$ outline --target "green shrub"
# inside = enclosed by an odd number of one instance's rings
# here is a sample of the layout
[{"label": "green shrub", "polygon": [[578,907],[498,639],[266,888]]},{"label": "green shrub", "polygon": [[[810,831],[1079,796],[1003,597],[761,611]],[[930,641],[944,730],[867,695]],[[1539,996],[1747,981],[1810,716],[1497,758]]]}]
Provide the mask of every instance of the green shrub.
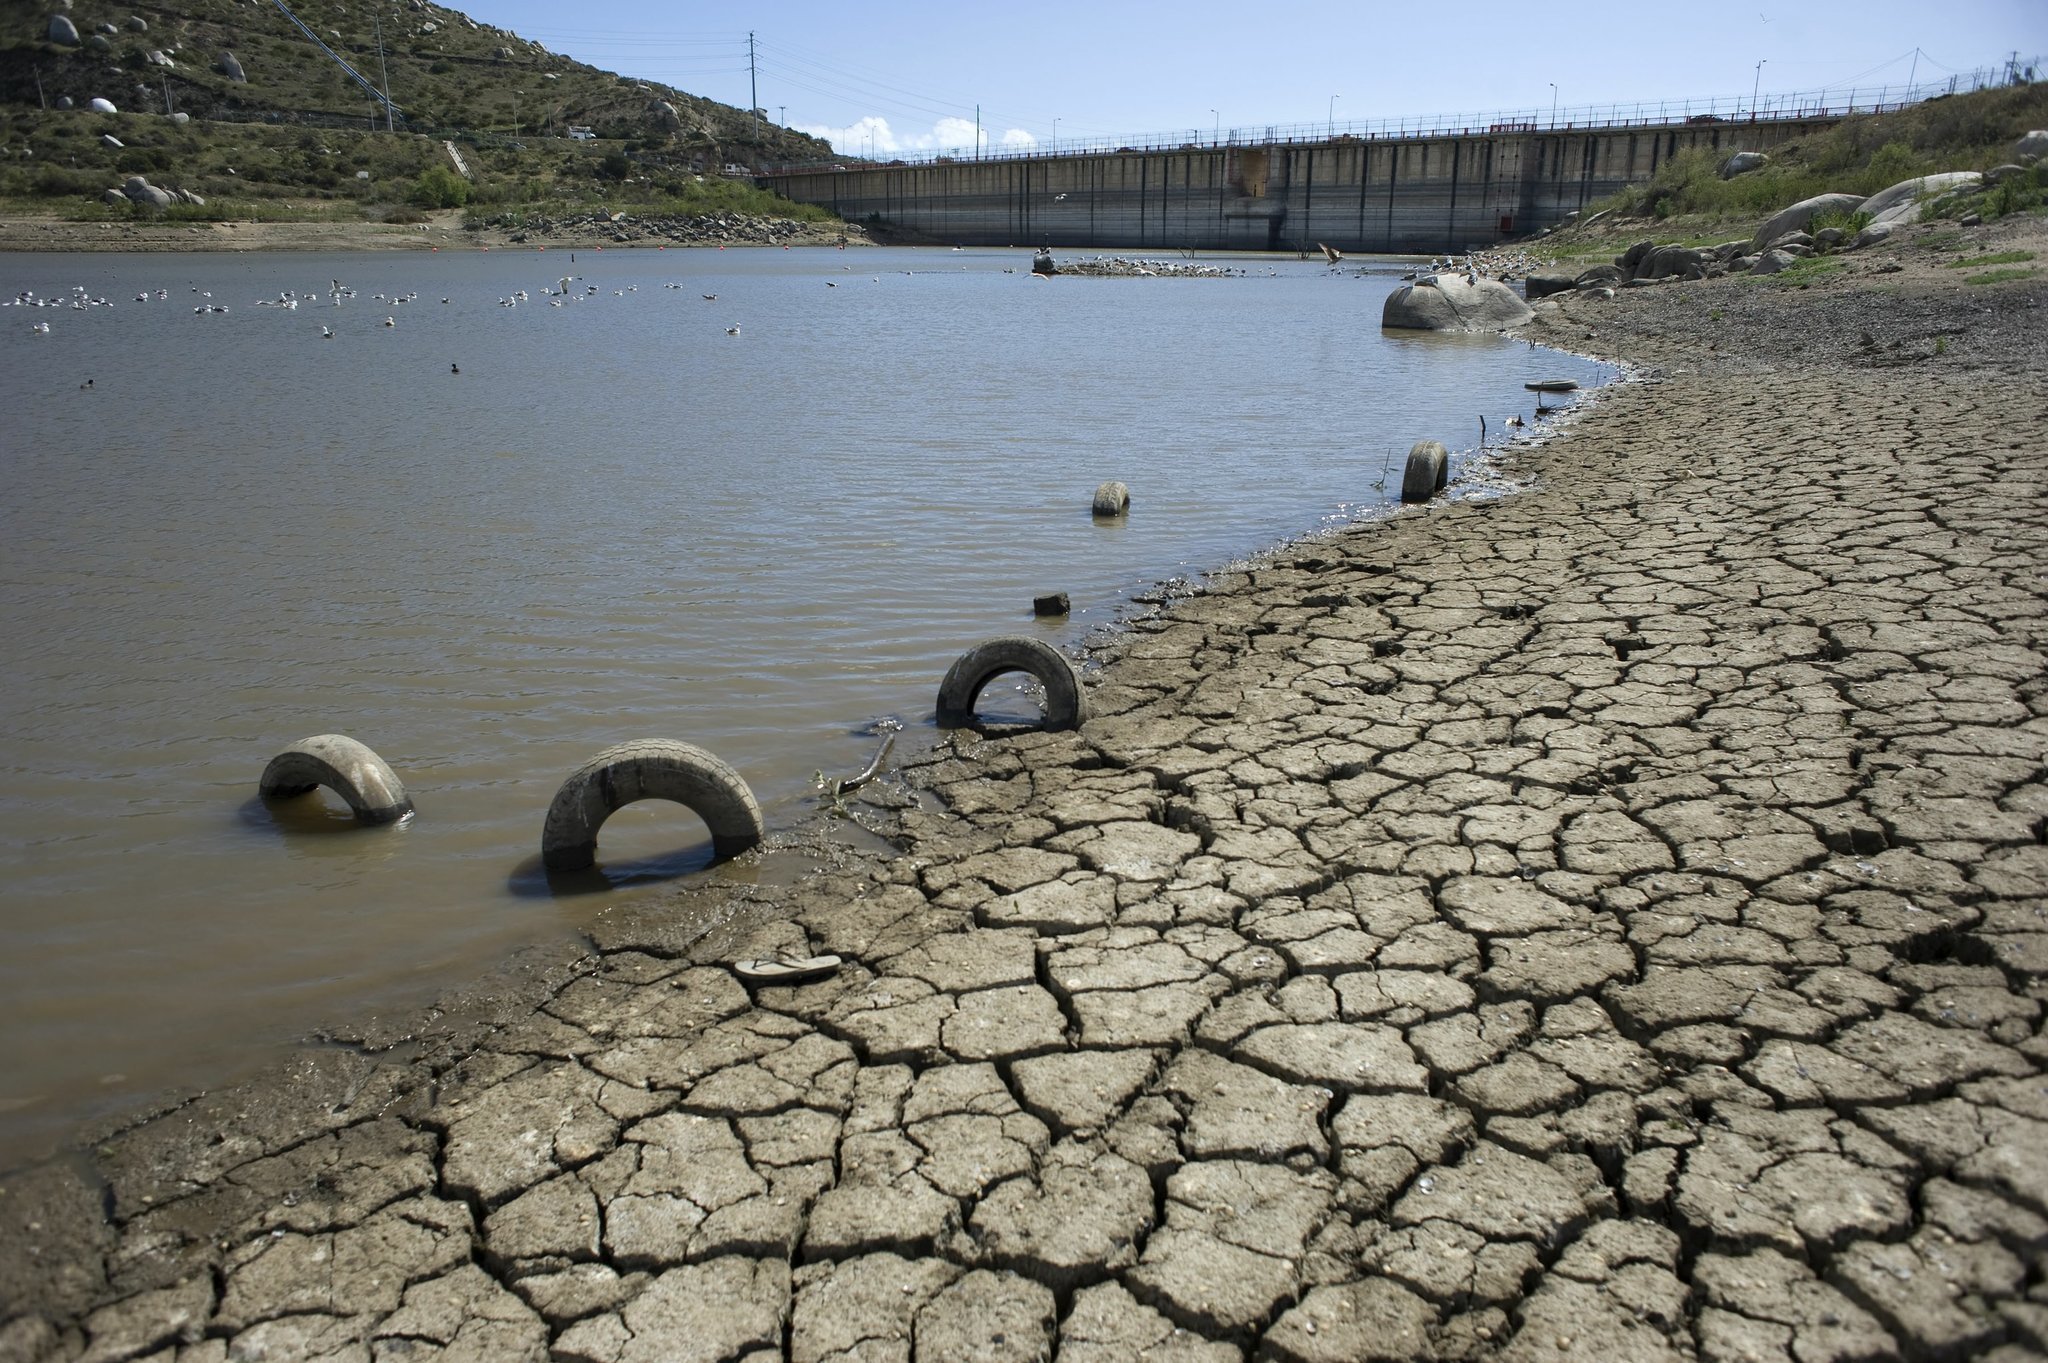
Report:
[{"label": "green shrub", "polygon": [[1828,228],[1840,229],[1846,237],[1852,238],[1868,226],[1872,215],[1859,211],[1835,211],[1816,215],[1810,222],[1807,230],[1815,235]]},{"label": "green shrub", "polygon": [[470,183],[445,166],[433,165],[421,172],[408,195],[408,202],[430,209],[444,209],[464,206],[470,200],[471,188]]},{"label": "green shrub", "polygon": [[2015,176],[2002,182],[1984,195],[1981,213],[1988,218],[1996,218],[2037,208],[2042,202],[2042,190],[2028,177]]}]

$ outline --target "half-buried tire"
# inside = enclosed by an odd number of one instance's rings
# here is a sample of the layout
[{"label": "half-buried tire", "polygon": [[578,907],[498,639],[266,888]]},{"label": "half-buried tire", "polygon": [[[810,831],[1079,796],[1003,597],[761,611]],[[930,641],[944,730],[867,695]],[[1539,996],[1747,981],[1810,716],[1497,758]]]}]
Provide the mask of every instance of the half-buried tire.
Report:
[{"label": "half-buried tire", "polygon": [[967,651],[949,668],[938,691],[937,720],[943,727],[962,727],[974,724],[976,699],[989,682],[1003,673],[1020,671],[1031,675],[1045,690],[1045,729],[1056,730],[1075,729],[1087,719],[1086,701],[1077,672],[1062,654],[1039,639],[1021,636],[1006,636],[986,641]]},{"label": "half-buried tire", "polygon": [[259,782],[259,796],[266,801],[288,799],[307,794],[317,787],[327,787],[346,801],[360,822],[371,824],[393,823],[413,811],[413,805],[393,768],[366,745],[340,734],[324,734],[303,739],[287,747],[266,765]]},{"label": "half-buried tire", "polygon": [[619,808],[643,799],[667,799],[686,806],[702,819],[712,835],[715,858],[723,861],[755,847],[765,835],[761,811],[748,785],[730,765],[704,749],[677,740],[640,740],[605,749],[573,772],[559,789],[547,813],[543,834],[543,865],[549,872],[586,869],[595,862],[598,830]]}]

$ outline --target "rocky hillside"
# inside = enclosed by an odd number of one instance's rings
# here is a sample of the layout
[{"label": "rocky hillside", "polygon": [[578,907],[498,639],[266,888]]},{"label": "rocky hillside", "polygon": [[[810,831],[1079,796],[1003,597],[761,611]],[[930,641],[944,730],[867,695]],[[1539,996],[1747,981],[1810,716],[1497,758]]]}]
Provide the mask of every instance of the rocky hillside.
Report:
[{"label": "rocky hillside", "polygon": [[[108,186],[138,173],[209,202],[229,197],[237,216],[362,216],[476,204],[507,211],[591,203],[611,206],[685,198],[729,166],[830,156],[829,145],[736,108],[663,85],[599,70],[427,0],[311,0],[292,6],[318,43],[269,0],[44,0],[0,8],[0,200],[84,213],[100,203]],[[398,112],[388,134],[377,102],[319,44],[387,91]],[[727,196],[720,209],[758,209]],[[181,195],[179,211],[206,208]]]},{"label": "rocky hillside", "polygon": [[[728,161],[831,154],[825,144],[734,108],[660,84],[600,71],[428,0],[306,0],[293,10],[326,45],[374,83],[386,82],[401,125],[415,132],[566,136],[571,126],[591,128],[599,139],[651,141],[699,155],[714,169]],[[128,4],[105,0],[46,0],[42,5],[9,5],[0,16],[0,104],[31,108],[103,98],[126,110],[163,113],[165,100],[195,118],[368,128],[376,103],[269,0],[173,0]]]}]

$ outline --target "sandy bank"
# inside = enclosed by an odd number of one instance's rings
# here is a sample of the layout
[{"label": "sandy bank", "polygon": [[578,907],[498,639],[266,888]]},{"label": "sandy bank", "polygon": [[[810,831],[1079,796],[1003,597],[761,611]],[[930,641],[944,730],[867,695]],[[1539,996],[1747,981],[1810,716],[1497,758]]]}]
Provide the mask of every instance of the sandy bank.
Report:
[{"label": "sandy bank", "polygon": [[[628,240],[617,240],[622,232],[578,219],[546,231],[471,230],[463,227],[461,212],[433,213],[426,224],[287,222],[152,222],[141,220],[101,223],[68,222],[46,217],[0,217],[0,251],[49,252],[121,251],[138,252],[219,251],[324,252],[576,248],[722,244],[714,238],[681,242],[635,231]],[[774,220],[780,225],[772,240],[779,245],[836,245],[844,234],[851,243],[866,244],[864,232],[841,225]],[[734,231],[723,242],[735,246],[769,244],[748,232]]]}]

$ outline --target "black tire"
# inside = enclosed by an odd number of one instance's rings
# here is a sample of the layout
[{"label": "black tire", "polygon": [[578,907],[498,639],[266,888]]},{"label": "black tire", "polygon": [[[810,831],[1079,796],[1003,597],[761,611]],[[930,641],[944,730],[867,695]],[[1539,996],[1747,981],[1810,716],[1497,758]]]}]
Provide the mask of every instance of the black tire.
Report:
[{"label": "black tire", "polygon": [[1130,499],[1128,487],[1120,481],[1109,481],[1100,485],[1095,492],[1092,504],[1092,515],[1102,518],[1120,517],[1128,513]]},{"label": "black tire", "polygon": [[658,739],[634,741],[603,750],[572,773],[557,791],[545,819],[542,849],[544,867],[550,871],[581,870],[595,863],[598,830],[617,809],[643,799],[667,799],[685,806],[701,817],[712,834],[715,857],[724,861],[756,846],[765,835],[761,811],[748,785],[731,766],[706,750],[684,742]]},{"label": "black tire", "polygon": [[937,718],[942,727],[964,727],[973,725],[975,700],[990,681],[1006,672],[1023,671],[1038,680],[1045,690],[1046,730],[1077,729],[1087,718],[1086,700],[1078,674],[1066,657],[1040,639],[1008,635],[987,641],[968,650],[949,668],[938,691]]},{"label": "black tire", "polygon": [[1415,444],[1408,455],[1401,491],[1401,502],[1406,503],[1420,503],[1428,501],[1447,486],[1448,466],[1448,451],[1441,442],[1426,440]]},{"label": "black tire", "polygon": [[295,798],[324,785],[346,801],[359,821],[369,824],[394,823],[415,809],[399,777],[379,755],[358,741],[339,734],[323,734],[303,739],[287,747],[266,765],[259,782],[259,796],[266,801]]}]

